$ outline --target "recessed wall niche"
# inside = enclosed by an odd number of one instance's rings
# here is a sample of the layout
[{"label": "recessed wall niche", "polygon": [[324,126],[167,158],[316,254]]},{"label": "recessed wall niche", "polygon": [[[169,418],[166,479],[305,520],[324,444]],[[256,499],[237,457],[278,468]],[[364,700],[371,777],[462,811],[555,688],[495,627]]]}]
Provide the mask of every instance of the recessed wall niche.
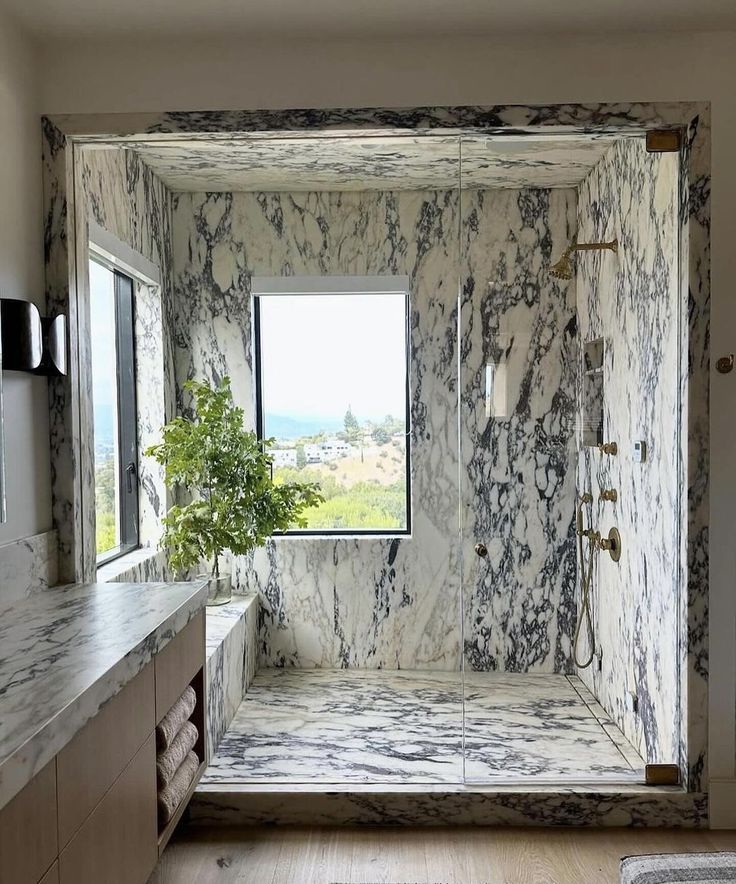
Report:
[{"label": "recessed wall niche", "polygon": [[603,429],[604,377],[604,361],[605,341],[600,338],[586,342],[583,355],[582,433],[582,444],[586,447],[595,447],[603,443],[604,434]]}]

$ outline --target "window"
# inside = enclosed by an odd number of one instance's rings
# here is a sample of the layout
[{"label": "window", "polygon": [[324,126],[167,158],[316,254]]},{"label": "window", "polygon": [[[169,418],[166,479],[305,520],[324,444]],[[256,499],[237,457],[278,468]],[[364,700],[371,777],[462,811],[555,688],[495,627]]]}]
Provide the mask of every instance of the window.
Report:
[{"label": "window", "polygon": [[408,280],[404,277],[254,278],[253,283],[256,353],[257,427],[262,438],[275,440],[271,449],[274,480],[318,481],[326,502],[306,512],[308,529],[291,533],[348,534],[405,534],[410,532],[409,393],[408,358]]},{"label": "window", "polygon": [[138,546],[138,478],[134,344],[134,283],[132,278],[93,258],[89,263],[91,352],[93,405],[95,489],[97,563],[102,564]]}]

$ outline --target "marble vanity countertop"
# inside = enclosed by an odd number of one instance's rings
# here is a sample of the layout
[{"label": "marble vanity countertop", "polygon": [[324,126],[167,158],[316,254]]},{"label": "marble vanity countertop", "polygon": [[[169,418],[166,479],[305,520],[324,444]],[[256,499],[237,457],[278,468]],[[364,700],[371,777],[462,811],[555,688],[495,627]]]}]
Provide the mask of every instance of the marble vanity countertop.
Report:
[{"label": "marble vanity countertop", "polygon": [[42,769],[100,709],[104,703],[120,691],[205,605],[207,592],[204,581],[184,583],[117,583],[70,585],[47,589],[14,604],[0,607],[0,809]]}]

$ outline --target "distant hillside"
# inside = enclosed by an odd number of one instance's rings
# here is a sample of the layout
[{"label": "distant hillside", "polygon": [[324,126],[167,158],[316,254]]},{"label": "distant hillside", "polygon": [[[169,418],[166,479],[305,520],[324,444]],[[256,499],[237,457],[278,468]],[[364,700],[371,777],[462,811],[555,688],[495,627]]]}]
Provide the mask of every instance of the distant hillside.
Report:
[{"label": "distant hillside", "polygon": [[267,413],[265,417],[265,435],[279,439],[297,439],[304,436],[316,435],[321,432],[334,433],[344,429],[344,416],[315,418],[311,417],[296,418]]}]

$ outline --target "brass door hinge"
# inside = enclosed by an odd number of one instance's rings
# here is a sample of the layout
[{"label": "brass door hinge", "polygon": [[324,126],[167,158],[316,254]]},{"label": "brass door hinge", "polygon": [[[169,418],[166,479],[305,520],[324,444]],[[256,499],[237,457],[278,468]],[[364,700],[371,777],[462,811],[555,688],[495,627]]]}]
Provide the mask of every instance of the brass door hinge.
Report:
[{"label": "brass door hinge", "polygon": [[682,134],[680,130],[651,130],[646,133],[646,150],[650,153],[679,152],[682,141]]},{"label": "brass door hinge", "polygon": [[672,764],[646,764],[645,769],[645,781],[646,785],[658,786],[679,785],[680,781],[680,771],[678,765]]}]

